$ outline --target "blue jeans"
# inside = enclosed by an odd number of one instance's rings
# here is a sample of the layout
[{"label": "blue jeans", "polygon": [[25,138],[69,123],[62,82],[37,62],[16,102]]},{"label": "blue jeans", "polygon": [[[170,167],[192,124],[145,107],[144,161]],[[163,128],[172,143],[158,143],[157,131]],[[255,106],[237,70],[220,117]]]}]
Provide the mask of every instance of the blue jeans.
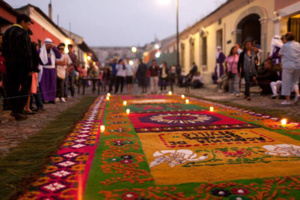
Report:
[{"label": "blue jeans", "polygon": [[230,94],[234,93],[232,94],[237,95],[239,93],[238,84],[239,79],[238,74],[233,74],[233,76],[230,80],[229,78],[229,92]]}]

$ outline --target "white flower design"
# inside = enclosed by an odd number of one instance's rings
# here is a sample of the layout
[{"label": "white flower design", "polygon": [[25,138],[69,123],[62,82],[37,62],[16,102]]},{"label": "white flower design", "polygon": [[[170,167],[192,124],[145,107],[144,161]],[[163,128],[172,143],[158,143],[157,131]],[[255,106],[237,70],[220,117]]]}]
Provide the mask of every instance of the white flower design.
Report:
[{"label": "white flower design", "polygon": [[62,167],[68,167],[76,164],[74,163],[76,162],[69,161],[65,161],[58,164],[58,165]]},{"label": "white flower design", "polygon": [[71,173],[67,171],[62,170],[60,171],[59,171],[52,173],[52,175],[58,178],[66,177],[67,176],[71,174]]},{"label": "white flower design", "polygon": [[266,154],[276,156],[282,156],[287,157],[291,156],[300,157],[300,146],[298,146],[290,144],[278,144],[276,145],[266,145],[262,147],[268,151],[264,153]]},{"label": "white flower design", "polygon": [[56,183],[51,183],[43,187],[44,188],[50,191],[54,192],[61,189],[65,188],[66,186],[58,182],[54,182]]}]

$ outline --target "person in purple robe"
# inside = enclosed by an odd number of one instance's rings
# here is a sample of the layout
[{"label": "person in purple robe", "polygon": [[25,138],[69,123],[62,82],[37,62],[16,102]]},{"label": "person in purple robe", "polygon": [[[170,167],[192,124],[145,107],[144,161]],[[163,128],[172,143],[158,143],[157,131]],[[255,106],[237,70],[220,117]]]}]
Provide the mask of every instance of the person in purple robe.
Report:
[{"label": "person in purple robe", "polygon": [[224,74],[224,68],[223,64],[226,58],[225,54],[222,51],[222,47],[220,46],[217,47],[216,58],[216,66],[214,71],[213,80],[215,84],[217,84],[217,80]]},{"label": "person in purple robe", "polygon": [[55,104],[56,92],[56,71],[55,64],[65,65],[65,63],[56,63],[59,62],[65,62],[63,61],[56,61],[56,59],[60,59],[62,55],[58,52],[57,48],[53,46],[53,42],[50,38],[46,38],[44,42],[44,44],[41,48],[39,53],[41,60],[41,64],[40,62],[41,67],[40,74],[41,79],[40,83],[40,87],[42,95],[44,101],[49,101],[47,102]]}]

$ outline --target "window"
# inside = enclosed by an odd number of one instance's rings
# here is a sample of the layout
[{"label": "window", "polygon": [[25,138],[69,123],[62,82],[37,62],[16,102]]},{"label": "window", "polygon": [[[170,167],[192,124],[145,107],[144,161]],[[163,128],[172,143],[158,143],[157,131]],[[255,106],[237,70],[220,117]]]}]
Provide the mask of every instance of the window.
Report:
[{"label": "window", "polygon": [[181,44],[181,66],[184,70],[185,53],[185,45],[183,44]]},{"label": "window", "polygon": [[[295,41],[300,42],[300,17],[296,18],[298,17],[297,16],[289,18],[288,23],[288,31],[293,33],[295,36]],[[300,16],[299,14],[298,16]]]},{"label": "window", "polygon": [[202,65],[207,65],[207,37],[202,37]]},{"label": "window", "polygon": [[216,37],[217,45],[217,46],[221,46],[222,48],[223,44],[222,29],[221,29],[217,31],[216,35],[217,39]]},{"label": "window", "polygon": [[190,67],[194,61],[195,63],[195,41],[194,43],[195,40],[191,38],[190,41]]}]

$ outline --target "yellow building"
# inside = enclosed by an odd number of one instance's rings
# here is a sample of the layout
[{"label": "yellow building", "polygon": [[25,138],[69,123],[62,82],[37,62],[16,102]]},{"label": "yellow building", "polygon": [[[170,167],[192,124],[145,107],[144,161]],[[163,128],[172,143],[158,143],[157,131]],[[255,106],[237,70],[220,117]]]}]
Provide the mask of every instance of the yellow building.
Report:
[{"label": "yellow building", "polygon": [[[254,40],[261,45],[262,53],[262,59],[264,59],[270,50],[270,45],[272,37],[276,34],[280,34],[284,33],[288,30],[286,20],[287,16],[294,15],[300,11],[299,0],[229,0],[210,14],[192,26],[180,33],[180,63],[185,73],[188,73],[194,61],[204,76],[206,83],[212,82],[211,77],[216,64],[215,54],[216,56],[216,47],[221,46],[224,53],[228,55],[231,48],[233,46],[237,43],[242,47],[242,43],[247,39]],[[288,12],[291,12],[288,14],[282,12],[285,10],[285,6],[289,6]],[[280,19],[280,14],[286,14],[284,19]],[[287,4],[282,4],[281,1],[290,2]]]}]

